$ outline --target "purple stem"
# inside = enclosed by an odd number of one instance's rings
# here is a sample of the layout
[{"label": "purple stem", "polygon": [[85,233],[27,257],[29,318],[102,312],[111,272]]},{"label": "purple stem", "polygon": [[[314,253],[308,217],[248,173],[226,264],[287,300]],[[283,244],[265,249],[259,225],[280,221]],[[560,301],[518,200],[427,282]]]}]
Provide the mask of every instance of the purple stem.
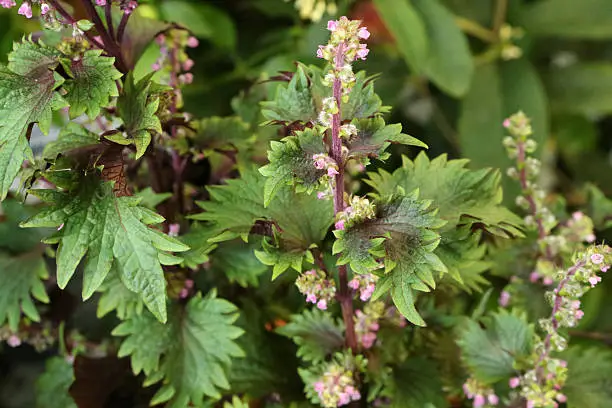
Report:
[{"label": "purple stem", "polygon": [[[333,187],[334,197],[334,213],[335,215],[344,210],[344,163],[342,155],[342,142],[340,138],[342,91],[342,84],[340,79],[336,77],[333,83],[333,95],[339,112],[332,116],[332,147],[331,156],[338,165],[338,173],[335,177],[335,186]],[[348,275],[346,265],[338,265],[339,281],[339,292],[337,297],[341,306],[343,318],[346,329],[346,344],[353,352],[357,351],[358,347],[353,318],[354,314],[352,299],[352,295],[348,286]],[[344,58],[344,43],[340,43],[338,47],[334,63],[337,72],[342,66]]]}]

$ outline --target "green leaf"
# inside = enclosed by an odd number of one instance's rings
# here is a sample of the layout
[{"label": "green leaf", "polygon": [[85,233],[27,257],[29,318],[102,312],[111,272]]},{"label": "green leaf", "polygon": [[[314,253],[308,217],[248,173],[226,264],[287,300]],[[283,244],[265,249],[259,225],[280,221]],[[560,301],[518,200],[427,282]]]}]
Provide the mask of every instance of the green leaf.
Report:
[{"label": "green leaf", "polygon": [[122,320],[125,320],[134,314],[141,314],[143,307],[143,303],[138,294],[128,289],[122,282],[117,268],[112,268],[102,284],[97,290],[101,295],[98,301],[97,312],[97,317],[100,318],[112,311],[116,311],[117,317]]},{"label": "green leaf", "polygon": [[[342,118],[346,119],[363,118],[368,118],[376,114],[389,112],[390,108],[382,105],[382,99],[374,92],[374,82],[377,76],[373,76],[367,77],[365,71],[359,71],[356,75],[355,83],[349,95],[348,101],[342,104]],[[317,106],[320,106],[321,101],[317,100]]]},{"label": "green leaf", "polygon": [[262,110],[262,115],[269,120],[281,122],[292,122],[299,121],[307,123],[308,122],[316,122],[317,116],[310,87],[310,82],[303,66],[299,64],[297,70],[290,81],[286,86],[282,85],[278,86],[274,100],[261,102]]},{"label": "green leaf", "polygon": [[437,86],[447,93],[455,97],[462,97],[468,91],[474,71],[474,65],[467,38],[457,25],[453,14],[437,0],[412,0],[415,8],[422,18],[426,29],[429,42],[428,56],[425,63],[425,73]]},{"label": "green leaf", "polygon": [[192,142],[191,151],[197,154],[202,154],[208,157],[213,151],[222,152],[233,152],[245,150],[251,146],[254,140],[254,136],[249,129],[249,125],[239,117],[231,116],[233,117],[211,117],[201,120],[196,134],[189,137]]},{"label": "green leaf", "polygon": [[172,193],[157,193],[150,187],[146,187],[135,194],[135,196],[141,199],[140,204],[142,206],[150,209],[154,209],[160,204],[165,201],[169,198],[172,197]]},{"label": "green leaf", "polygon": [[189,232],[186,234],[180,237],[181,241],[191,249],[181,254],[183,259],[183,265],[193,270],[197,270],[199,266],[209,261],[209,254],[218,246],[213,242],[211,242],[213,238],[219,234],[219,228],[214,228],[210,225],[202,225],[198,223],[193,223]]},{"label": "green leaf", "polygon": [[273,268],[272,275],[272,280],[274,280],[291,267],[297,272],[301,272],[304,261],[307,261],[311,264],[315,263],[312,254],[309,250],[296,249],[290,250],[282,249],[269,242],[268,238],[262,241],[262,245],[263,250],[254,252],[256,257],[262,264],[274,267]]},{"label": "green leaf", "polygon": [[52,71],[58,65],[58,60],[54,58],[56,54],[42,43],[35,44],[27,41],[21,44],[14,44],[14,50],[8,57],[12,62],[10,67],[6,67],[0,64],[0,201],[5,198],[12,183],[21,168],[23,161],[27,159],[32,161],[32,152],[26,137],[26,129],[33,123],[37,123],[43,133],[48,133],[51,122],[52,111],[63,107],[67,104],[55,90],[64,80]]},{"label": "green leaf", "polygon": [[592,348],[570,347],[566,352],[562,354],[562,358],[567,361],[568,367],[568,377],[562,392],[567,396],[567,406],[571,408],[585,407],[594,408],[605,408],[609,406],[609,402],[612,398],[612,390],[609,379],[612,374],[612,354],[609,350],[601,348]]},{"label": "green leaf", "polygon": [[359,119],[353,119],[352,124],[357,128],[357,134],[351,137],[347,143],[349,150],[349,157],[357,158],[362,157],[378,158],[385,161],[390,155],[384,151],[392,144],[400,144],[428,148],[428,146],[416,138],[402,133],[402,124],[386,125],[384,119],[380,117],[375,118]]},{"label": "green leaf", "polygon": [[78,149],[82,149],[97,146],[99,143],[99,136],[96,134],[88,130],[83,126],[74,122],[69,122],[60,132],[58,139],[52,141],[45,146],[42,154],[44,158],[52,160],[61,154],[65,155],[70,152]]},{"label": "green leaf", "polygon": [[393,377],[388,383],[383,391],[383,394],[391,398],[390,408],[444,408],[449,406],[444,396],[443,385],[440,374],[435,362],[422,357],[412,357],[407,360],[399,367],[393,368]]},{"label": "green leaf", "polygon": [[135,84],[133,73],[129,73],[125,80],[123,91],[117,101],[117,110],[119,115],[124,122],[127,134],[136,147],[136,159],[140,158],[146,150],[151,140],[153,134],[162,132],[160,119],[155,115],[158,108],[160,98],[150,95],[150,88],[152,83],[150,80],[151,75],[147,76]]},{"label": "green leaf", "polygon": [[12,199],[8,199],[0,204],[0,251],[14,254],[18,254],[30,251],[39,245],[40,241],[47,231],[43,229],[24,229],[20,227],[20,223],[28,218],[36,211],[34,207],[25,205],[17,200]]},{"label": "green leaf", "polygon": [[492,384],[496,382],[513,376],[516,371],[513,366],[515,360],[521,361],[532,353],[533,327],[526,322],[525,316],[513,314],[502,310],[483,320],[485,329],[476,321],[470,319],[466,320],[459,338],[458,343],[462,351],[462,357],[464,362],[476,379],[485,384]]},{"label": "green leaf", "polygon": [[240,240],[235,240],[221,243],[211,257],[211,266],[213,271],[221,275],[225,275],[231,283],[236,283],[245,288],[249,286],[258,287],[258,277],[266,272],[270,269],[261,263],[254,254],[254,250],[261,245],[256,241],[246,244]]},{"label": "green leaf", "polygon": [[276,332],[284,336],[291,338],[298,346],[297,356],[305,361],[316,363],[324,360],[335,352],[341,350],[344,344],[344,324],[339,320],[334,318],[329,314],[314,308],[313,310],[306,310],[301,314],[292,315],[289,323],[284,326],[277,329]]},{"label": "green leaf", "polygon": [[[146,305],[156,317],[162,321],[166,321],[165,298],[165,282],[158,258],[159,251],[185,251],[189,247],[146,226],[146,222],[160,221],[159,216],[151,217],[148,210],[137,206],[138,201],[130,197],[114,197],[111,183],[102,183],[94,176],[88,176],[81,181],[77,190],[70,192],[53,192],[52,197],[52,205],[22,224],[25,227],[56,227],[63,226],[56,236],[60,244],[57,253],[57,278],[60,288],[66,287],[82,258],[87,254],[83,272],[83,299],[89,298],[102,283],[108,274],[114,262],[126,287],[140,295]],[[32,193],[44,196],[45,190],[39,191],[33,190]]]},{"label": "green leaf", "polygon": [[485,255],[487,248],[486,244],[481,244],[481,232],[472,233],[469,225],[458,229],[443,232],[440,243],[435,252],[447,268],[449,272],[449,276],[453,278],[452,285],[457,286],[468,293],[472,293],[473,291],[480,292],[484,286],[488,285],[488,281],[481,275],[493,266],[492,262],[483,259]]},{"label": "green leaf", "polygon": [[73,366],[66,361],[63,357],[56,356],[47,359],[45,365],[45,372],[36,380],[36,408],[78,408],[69,393],[69,389],[74,381]]},{"label": "green leaf", "polygon": [[[391,295],[396,306],[407,319],[417,325],[426,325],[414,308],[414,296],[412,290],[429,291],[429,287],[435,288],[434,272],[443,273],[447,269],[433,252],[439,243],[440,237],[435,231],[446,223],[436,216],[437,210],[431,206],[431,201],[418,199],[418,189],[411,193],[405,196],[398,194],[385,197],[375,201],[376,211],[376,218],[353,225],[344,230],[333,231],[337,238],[333,248],[333,253],[341,253],[337,264],[350,264],[351,269],[357,273],[367,273],[380,268],[379,259],[383,260],[386,274],[384,278],[391,289]],[[382,281],[379,286],[386,287]]]},{"label": "green leaf", "polygon": [[418,74],[423,72],[427,64],[429,49],[429,45],[428,36],[425,24],[410,0],[374,0],[375,5],[381,18],[395,39],[400,52],[412,70]]},{"label": "green leaf", "polygon": [[[587,188],[589,195],[589,216],[591,217],[596,228],[601,229],[609,228],[612,224],[612,200],[609,199],[594,185],[588,183]],[[0,238],[2,235],[0,232]]]},{"label": "green leaf", "polygon": [[15,332],[17,331],[22,311],[25,316],[34,321],[40,321],[40,316],[32,298],[44,303],[49,302],[43,281],[49,277],[46,265],[40,250],[35,250],[15,257],[0,251],[0,326],[8,321],[10,329]]},{"label": "green leaf", "polygon": [[236,45],[237,37],[236,29],[232,20],[223,10],[206,3],[200,2],[192,2],[176,0],[167,0],[160,4],[160,10],[163,16],[166,20],[178,23],[187,28],[195,35],[202,38],[207,38],[216,45],[221,48],[230,49],[234,49]]},{"label": "green leaf", "polygon": [[91,118],[95,118],[100,114],[101,108],[109,105],[111,97],[119,96],[115,81],[123,76],[114,66],[114,58],[102,56],[102,50],[87,50],[83,56],[70,60],[61,60],[62,64],[65,70],[71,78],[64,83],[63,87],[67,92],[65,98],[70,105],[70,115],[73,119],[85,113]]},{"label": "green leaf", "polygon": [[406,191],[419,190],[419,195],[422,199],[431,200],[439,210],[438,216],[448,222],[443,231],[454,230],[457,226],[478,224],[490,233],[504,237],[523,236],[520,230],[522,220],[502,205],[501,175],[498,170],[489,169],[471,170],[466,167],[470,160],[448,160],[446,155],[441,155],[431,161],[425,153],[421,152],[413,162],[404,156],[402,166],[392,173],[381,170],[377,173],[369,173],[369,179],[365,181],[377,190],[378,194],[385,195],[392,194],[399,186]]},{"label": "green leaf", "polygon": [[314,165],[313,156],[317,154],[327,154],[327,149],[323,141],[323,136],[317,128],[312,129],[308,128],[303,131],[295,132],[295,136],[289,136],[278,142],[272,140],[268,154],[269,164],[259,170],[266,178],[264,190],[264,205],[268,206],[274,196],[280,188],[286,185],[296,185],[298,192],[305,191],[309,193],[319,186],[319,179],[327,173],[324,169],[317,169]]},{"label": "green leaf", "polygon": [[612,16],[612,10],[607,0],[582,0],[578,6],[573,0],[545,0],[529,4],[521,5],[518,25],[523,27],[531,34],[538,36],[550,36],[573,39],[587,39],[600,40],[612,38],[612,27],[610,23]]},{"label": "green leaf", "polygon": [[562,113],[578,113],[586,116],[612,114],[612,64],[601,62],[595,63],[581,63],[572,65],[568,67],[551,70],[544,76],[553,109]]},{"label": "green leaf", "polygon": [[318,244],[322,241],[333,221],[333,206],[330,201],[320,200],[313,196],[302,194],[297,194],[288,187],[282,188],[268,207],[264,207],[264,193],[265,177],[254,168],[242,170],[240,179],[227,180],[227,185],[207,187],[212,200],[197,203],[205,211],[190,218],[212,222],[219,240],[228,240],[240,236],[246,237],[257,221],[274,222],[282,231],[280,235],[284,244],[283,249],[290,250],[299,248],[306,250],[313,244]]},{"label": "green leaf", "polygon": [[244,354],[235,341],[244,331],[233,324],[238,317],[238,309],[226,300],[215,297],[217,292],[213,291],[203,298],[199,295],[191,299],[185,307],[176,305],[171,311],[169,323],[164,325],[159,322],[150,314],[135,315],[115,328],[113,335],[128,336],[122,343],[118,353],[120,357],[131,356],[132,367],[135,374],[143,371],[147,377],[145,384],[152,384],[163,380],[163,386],[152,399],[157,403],[168,402],[168,407],[185,407],[190,405],[199,406],[205,397],[219,398],[221,389],[230,389],[226,375],[233,358],[240,357]]},{"label": "green leaf", "polygon": [[[521,59],[503,63],[499,66],[493,64],[483,65],[477,68],[469,91],[462,101],[461,111],[458,126],[460,147],[464,156],[469,159],[474,167],[490,166],[505,169],[512,164],[503,147],[502,141],[506,134],[502,126],[503,120],[519,110],[523,110],[531,120],[534,133],[532,137],[541,146],[548,137],[549,132],[548,103],[544,88],[534,67],[527,60]],[[504,181],[504,189],[508,197],[514,197],[518,191],[515,183],[509,179]],[[538,149],[537,156],[543,149]]]}]

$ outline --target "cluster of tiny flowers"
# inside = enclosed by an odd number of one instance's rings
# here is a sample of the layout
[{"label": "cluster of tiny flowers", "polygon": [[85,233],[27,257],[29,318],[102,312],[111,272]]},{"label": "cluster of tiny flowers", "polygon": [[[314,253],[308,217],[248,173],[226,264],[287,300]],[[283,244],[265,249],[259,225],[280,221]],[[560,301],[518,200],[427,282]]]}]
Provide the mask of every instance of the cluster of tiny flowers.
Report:
[{"label": "cluster of tiny flowers", "polygon": [[167,81],[169,86],[176,88],[180,85],[193,83],[193,75],[190,71],[193,67],[195,63],[185,52],[185,47],[196,48],[199,44],[197,38],[190,36],[182,30],[175,30],[166,35],[162,34],[157,36],[156,41],[160,48],[160,55],[156,61],[150,68],[154,71],[166,70],[169,74]]},{"label": "cluster of tiny flowers", "polygon": [[188,297],[191,291],[194,287],[194,281],[191,279],[186,279],[184,283],[184,286],[179,293],[179,297],[180,299],[184,299]]},{"label": "cluster of tiny flowers", "polygon": [[567,341],[559,332],[559,328],[576,326],[579,320],[584,316],[584,312],[580,309],[581,303],[579,299],[591,288],[597,285],[602,280],[598,274],[607,272],[612,262],[612,248],[602,245],[591,247],[574,257],[574,265],[566,271],[559,273],[558,279],[559,283],[555,289],[547,293],[547,297],[553,307],[551,317],[547,319],[542,319],[539,323],[546,336],[543,341],[537,336],[532,360],[532,369],[527,372],[519,379],[521,386],[521,394],[528,402],[528,407],[557,407],[558,403],[565,402],[565,396],[560,392],[567,376],[566,362],[550,357],[552,351],[563,351],[567,346]]},{"label": "cluster of tiny flowers", "polygon": [[335,225],[336,230],[344,230],[352,225],[363,221],[367,219],[375,218],[375,205],[366,198],[357,196],[353,196],[350,201],[350,205],[344,209],[344,211],[338,213]]},{"label": "cluster of tiny flowers", "polygon": [[295,6],[299,11],[300,17],[303,19],[308,19],[316,22],[320,21],[325,13],[332,15],[336,14],[337,10],[336,3],[332,0],[295,0]]},{"label": "cluster of tiny flowers", "polygon": [[359,297],[361,301],[366,301],[370,299],[375,290],[376,286],[377,276],[372,274],[356,274],[354,278],[350,282],[349,280],[348,286],[356,292],[354,293],[359,293]]},{"label": "cluster of tiny flowers", "polygon": [[338,171],[338,166],[336,162],[330,157],[327,154],[322,153],[316,154],[312,156],[314,167],[320,170],[326,170],[327,176],[332,177],[340,173]]},{"label": "cluster of tiny flowers", "polygon": [[477,408],[489,406],[494,406],[498,405],[499,401],[498,397],[490,387],[487,387],[480,383],[474,378],[469,378],[463,385],[463,389],[464,393],[468,399],[473,400],[473,407]]},{"label": "cluster of tiny flowers", "polygon": [[297,278],[295,283],[299,291],[306,296],[306,302],[316,304],[317,307],[322,310],[326,310],[330,301],[335,297],[336,291],[335,282],[332,280],[328,280],[326,274],[322,271],[318,271],[313,269],[303,273]]},{"label": "cluster of tiny flowers", "polygon": [[18,332],[12,332],[8,326],[0,326],[0,342],[5,341],[8,346],[14,348],[21,346],[23,344],[28,344],[34,348],[37,352],[42,352],[52,347],[56,340],[56,336],[53,328],[51,322],[46,322],[39,324],[34,324],[27,319],[24,319],[21,324]]},{"label": "cluster of tiny flowers", "polygon": [[516,59],[521,57],[523,53],[521,49],[512,42],[522,38],[524,34],[523,30],[519,28],[514,28],[509,25],[505,24],[499,29],[499,35],[501,51],[501,58],[504,60],[509,60]]},{"label": "cluster of tiny flowers", "polygon": [[[18,10],[18,14],[23,16],[27,18],[32,18],[33,14],[33,4],[40,4],[40,12],[43,16],[47,14],[51,9],[50,5],[44,1],[34,0],[29,1],[23,1],[20,6]],[[0,0],[0,6],[4,8],[11,8],[17,5],[14,0]]]},{"label": "cluster of tiny flowers", "polygon": [[541,239],[550,232],[553,227],[557,225],[557,220],[550,210],[544,205],[543,201],[546,195],[544,191],[539,189],[535,181],[539,175],[541,164],[539,160],[528,155],[536,151],[537,143],[529,137],[533,134],[530,120],[520,111],[504,121],[503,125],[511,135],[503,139],[503,143],[510,158],[516,160],[516,167],[508,168],[508,175],[512,178],[518,180],[522,190],[522,194],[516,198],[517,205],[528,211],[529,215],[525,218],[525,222],[528,227],[537,228]]},{"label": "cluster of tiny flowers", "polygon": [[[317,57],[330,61],[331,67],[323,79],[323,85],[331,87],[339,86],[342,91],[342,98],[346,100],[356,80],[351,64],[357,59],[365,60],[369,52],[366,44],[362,44],[360,40],[367,40],[370,34],[366,27],[361,27],[361,21],[357,20],[353,21],[344,16],[337,20],[329,20],[327,27],[331,33],[330,42],[326,45],[320,45],[317,51]],[[324,126],[330,127],[332,116],[338,113],[339,109],[337,102],[333,96],[323,100],[319,120]],[[348,128],[344,130],[350,132]]]},{"label": "cluster of tiny flowers", "polygon": [[[121,10],[126,14],[131,14],[138,5],[138,2],[134,0],[119,0],[118,3]],[[101,6],[106,6],[108,2],[109,3],[112,3],[112,0],[96,0],[96,5]]]},{"label": "cluster of tiny flowers", "polygon": [[371,348],[375,343],[377,336],[377,332],[380,326],[378,322],[383,316],[385,312],[385,306],[383,302],[377,301],[366,304],[363,311],[359,310],[356,310],[354,319],[355,323],[355,331],[359,344],[365,349]]},{"label": "cluster of tiny flowers", "polygon": [[361,395],[356,384],[354,375],[355,369],[352,364],[350,357],[344,357],[343,361],[332,361],[328,363],[323,373],[312,386],[318,397],[321,406],[327,408],[333,408],[347,405],[352,401],[357,401],[361,399]]}]

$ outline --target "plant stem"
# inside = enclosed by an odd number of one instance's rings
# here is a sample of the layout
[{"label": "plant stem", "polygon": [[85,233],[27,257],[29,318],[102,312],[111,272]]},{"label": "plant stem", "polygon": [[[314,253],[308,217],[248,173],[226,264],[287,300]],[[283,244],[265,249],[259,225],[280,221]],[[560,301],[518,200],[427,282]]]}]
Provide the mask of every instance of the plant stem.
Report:
[{"label": "plant stem", "polygon": [[110,33],[111,38],[115,39],[114,27],[112,17],[112,2],[108,1],[105,6],[105,17],[108,29],[109,35]]},{"label": "plant stem", "polygon": [[116,37],[117,43],[120,47],[122,42],[122,41],[129,18],[131,14],[132,13],[124,13],[120,22],[117,33]]},{"label": "plant stem", "polygon": [[[61,6],[57,0],[48,0],[48,3],[65,19],[67,24],[71,24],[72,25],[76,23],[76,20]],[[104,50],[104,45],[94,38],[94,36],[89,32],[84,32],[84,34],[91,43],[96,47],[100,49]]]},{"label": "plant stem", "polygon": [[508,2],[507,0],[497,0],[496,8],[495,9],[493,19],[493,31],[497,37],[499,30],[505,21],[507,12]]},{"label": "plant stem", "polygon": [[495,33],[491,30],[469,19],[457,16],[456,15],[455,20],[456,25],[464,32],[473,36],[485,42],[491,43],[495,43],[497,41],[497,37]]},{"label": "plant stem", "polygon": [[[333,84],[333,96],[336,102],[338,112],[332,116],[332,147],[331,156],[336,162],[338,166],[338,173],[335,177],[334,196],[334,213],[335,215],[344,210],[344,161],[342,155],[342,142],[340,138],[342,91],[342,84],[340,78],[336,77]],[[341,306],[343,319],[345,324],[346,332],[346,344],[353,352],[357,351],[358,347],[353,318],[354,314],[352,300],[352,296],[348,286],[348,276],[346,264],[338,266],[339,282],[338,300]],[[337,71],[342,67],[344,56],[344,46],[339,44],[335,60],[335,67]]]},{"label": "plant stem", "polygon": [[[524,195],[529,205],[529,212],[534,218],[537,225],[538,235],[538,241],[542,241],[546,238],[548,234],[544,226],[543,220],[538,215],[538,209],[534,198],[529,189],[526,168],[526,159],[525,142],[519,142],[517,145],[517,167],[519,171],[519,182]],[[551,261],[555,260],[550,248],[547,244],[545,250],[545,256],[547,260]]]},{"label": "plant stem", "polygon": [[[576,274],[579,269],[587,263],[582,259],[578,261],[568,270],[566,275],[554,291],[554,301],[550,319],[552,324],[552,327],[555,332],[558,330],[559,324],[556,315],[561,307],[563,297],[560,294],[563,289],[569,280]],[[544,341],[544,349],[537,363],[539,376],[541,377],[541,367],[539,367],[540,363],[550,354],[551,348],[552,333],[548,333]]]},{"label": "plant stem", "polygon": [[115,57],[115,64],[118,70],[125,74],[129,69],[126,65],[120,48],[106,29],[91,0],[81,0],[82,3],[89,17],[94,24],[104,44],[104,48],[111,56]]}]

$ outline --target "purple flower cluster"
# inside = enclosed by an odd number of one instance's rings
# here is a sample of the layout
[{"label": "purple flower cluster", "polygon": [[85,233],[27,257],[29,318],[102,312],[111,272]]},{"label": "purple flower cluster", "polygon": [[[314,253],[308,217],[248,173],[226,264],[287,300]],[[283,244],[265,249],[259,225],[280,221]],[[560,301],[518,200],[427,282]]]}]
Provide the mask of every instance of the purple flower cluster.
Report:
[{"label": "purple flower cluster", "polygon": [[321,310],[326,310],[330,301],[335,297],[336,291],[334,280],[328,280],[326,274],[322,271],[318,271],[313,269],[303,273],[297,278],[295,283],[299,291],[306,296],[306,302],[315,304]]},{"label": "purple flower cluster", "polygon": [[355,293],[359,293],[359,297],[361,301],[366,301],[370,299],[375,290],[376,286],[377,276],[372,274],[355,274],[354,278],[348,283],[349,288],[353,289]]},{"label": "purple flower cluster", "polygon": [[314,163],[314,167],[320,170],[326,170],[327,176],[331,178],[338,174],[338,166],[336,162],[330,157],[327,154],[321,153],[312,156]]},{"label": "purple flower cluster", "polygon": [[485,386],[473,378],[469,378],[463,385],[463,389],[464,393],[468,399],[473,400],[473,408],[479,408],[487,406],[495,406],[499,404],[499,397],[494,393],[493,389]]},{"label": "purple flower cluster", "polygon": [[356,386],[353,376],[353,372],[345,367],[334,362],[332,362],[327,368],[326,372],[312,385],[315,392],[316,392],[322,406],[328,408],[338,407],[347,405],[352,401],[357,401],[361,399],[361,395]]}]

